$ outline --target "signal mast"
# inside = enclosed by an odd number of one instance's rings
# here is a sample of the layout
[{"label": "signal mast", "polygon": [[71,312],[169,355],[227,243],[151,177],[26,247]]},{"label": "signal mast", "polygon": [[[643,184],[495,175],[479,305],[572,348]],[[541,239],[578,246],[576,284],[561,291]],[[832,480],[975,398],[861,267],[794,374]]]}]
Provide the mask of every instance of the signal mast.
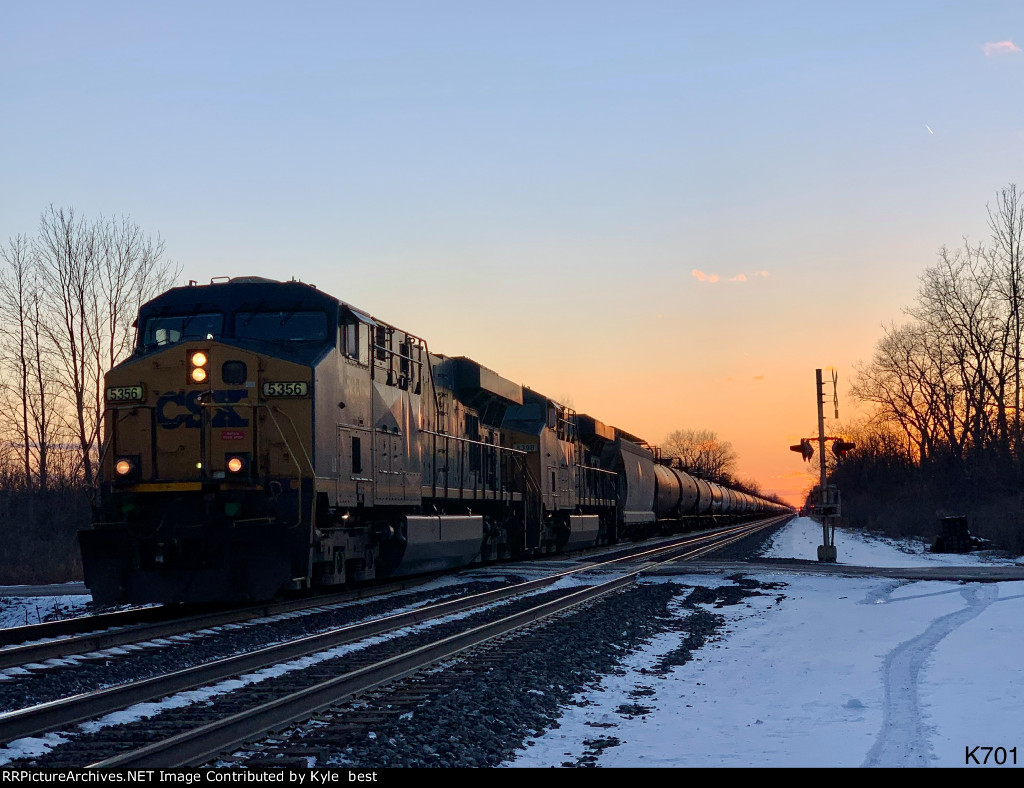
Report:
[{"label": "signal mast", "polygon": [[[826,436],[824,428],[824,402],[822,369],[816,369],[816,378],[818,433],[817,438],[802,438],[799,444],[790,446],[791,450],[800,453],[805,461],[811,461],[814,453],[813,440],[818,442],[820,465],[820,483],[816,500],[814,500],[814,510],[821,518],[823,533],[823,543],[817,547],[817,557],[820,562],[837,562],[837,552],[834,541],[834,521],[841,513],[841,502],[838,488],[827,484],[825,445],[826,441],[833,441],[832,450],[837,459],[842,459],[847,452],[855,448],[855,444],[836,436]],[[839,418],[837,388],[838,372],[832,369],[833,399],[835,419]]]}]

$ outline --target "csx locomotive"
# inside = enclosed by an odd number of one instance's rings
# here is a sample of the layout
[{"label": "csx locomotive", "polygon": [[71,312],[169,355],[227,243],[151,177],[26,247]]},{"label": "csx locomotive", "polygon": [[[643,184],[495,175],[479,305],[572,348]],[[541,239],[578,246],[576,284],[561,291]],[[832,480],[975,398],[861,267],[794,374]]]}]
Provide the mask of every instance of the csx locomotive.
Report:
[{"label": "csx locomotive", "polygon": [[578,413],[465,357],[448,357],[430,352],[425,341],[303,283],[249,277],[174,288],[140,307],[134,353],[106,374],[104,436],[93,523],[79,534],[87,585],[98,603],[256,601],[290,590],[319,588],[631,539],[700,519],[748,518],[789,508],[691,476],[665,461],[639,438]]}]

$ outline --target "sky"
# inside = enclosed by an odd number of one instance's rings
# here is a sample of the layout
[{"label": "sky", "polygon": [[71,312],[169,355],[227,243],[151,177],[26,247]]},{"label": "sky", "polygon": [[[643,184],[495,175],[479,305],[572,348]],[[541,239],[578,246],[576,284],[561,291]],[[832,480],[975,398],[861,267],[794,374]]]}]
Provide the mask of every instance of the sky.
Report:
[{"label": "sky", "polygon": [[738,450],[738,474],[797,504],[814,477],[788,446],[816,432],[814,370],[837,369],[841,418],[857,413],[847,393],[856,363],[868,360],[882,329],[913,301],[918,277],[942,245],[986,237],[985,209],[1000,188],[1019,180],[1024,146],[1024,106],[1017,100],[1024,78],[1024,11],[1017,2],[720,2],[354,2],[78,3],[7,3],[0,38],[0,173],[0,241],[37,232],[40,214],[51,204],[90,217],[125,215],[166,242],[167,258],[181,265],[181,282],[245,275],[300,279],[423,338],[435,352],[466,357],[656,445],[676,429],[711,429]]},{"label": "sky", "polygon": [[[1024,642],[1019,623],[1024,616],[1024,582],[968,583],[797,573],[755,567],[742,574],[772,586],[764,595],[747,597],[738,605],[704,608],[727,619],[689,661],[663,674],[657,668],[660,657],[680,647],[681,631],[662,633],[623,657],[619,668],[562,710],[558,726],[528,741],[504,767],[549,767],[575,762],[595,751],[588,741],[614,737],[619,743],[602,749],[596,764],[603,767],[656,768],[707,767],[883,767],[966,766],[966,751],[973,746],[1012,749],[1021,766],[1020,710],[1024,701],[1024,667],[1019,658]],[[906,567],[1021,563],[985,554],[943,555],[930,553],[921,541],[892,540],[839,528],[835,533],[840,566]],[[88,731],[203,701],[215,695],[359,648],[351,644],[203,688],[136,705],[83,726]],[[766,557],[814,560],[822,532],[816,522],[800,516],[779,531],[764,551]],[[1,626],[15,626],[52,603],[71,610],[90,601],[88,596],[15,597],[8,588],[0,612]],[[0,750],[0,766],[17,757],[42,753],[77,734],[73,731],[19,740]],[[713,573],[648,577],[641,581],[710,586],[732,583]],[[617,710],[625,703],[644,705],[646,713],[628,715]],[[7,669],[0,680],[18,680],[17,669]],[[999,755],[992,749],[988,766]],[[678,604],[678,616],[689,613]]]}]

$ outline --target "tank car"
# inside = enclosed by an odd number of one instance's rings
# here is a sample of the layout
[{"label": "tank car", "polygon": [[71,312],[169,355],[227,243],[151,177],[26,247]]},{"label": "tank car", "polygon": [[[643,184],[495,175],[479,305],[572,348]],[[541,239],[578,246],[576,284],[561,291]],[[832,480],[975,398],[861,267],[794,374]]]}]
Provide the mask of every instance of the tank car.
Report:
[{"label": "tank car", "polygon": [[105,379],[104,436],[92,526],[79,534],[86,582],[97,602],[218,602],[268,599],[285,591],[332,587],[393,576],[443,570],[474,563],[609,543],[712,518],[752,516],[785,509],[762,499],[724,498],[723,488],[670,466],[639,438],[578,413],[465,357],[432,354],[424,340],[303,283],[247,277],[175,288],[141,306],[133,355],[110,370]]}]

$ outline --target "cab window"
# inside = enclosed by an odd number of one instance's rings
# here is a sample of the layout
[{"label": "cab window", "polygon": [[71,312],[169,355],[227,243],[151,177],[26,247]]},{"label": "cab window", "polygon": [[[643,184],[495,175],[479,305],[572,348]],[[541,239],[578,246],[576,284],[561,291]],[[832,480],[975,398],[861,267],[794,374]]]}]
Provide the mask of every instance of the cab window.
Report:
[{"label": "cab window", "polygon": [[147,318],[141,340],[145,348],[164,346],[184,341],[215,339],[221,338],[223,331],[223,315],[219,313],[203,313],[203,314],[169,315]]},{"label": "cab window", "polygon": [[276,342],[323,341],[327,338],[327,317],[325,313],[316,311],[262,311],[258,312],[238,312],[235,316],[235,336],[239,339],[251,339]]}]

